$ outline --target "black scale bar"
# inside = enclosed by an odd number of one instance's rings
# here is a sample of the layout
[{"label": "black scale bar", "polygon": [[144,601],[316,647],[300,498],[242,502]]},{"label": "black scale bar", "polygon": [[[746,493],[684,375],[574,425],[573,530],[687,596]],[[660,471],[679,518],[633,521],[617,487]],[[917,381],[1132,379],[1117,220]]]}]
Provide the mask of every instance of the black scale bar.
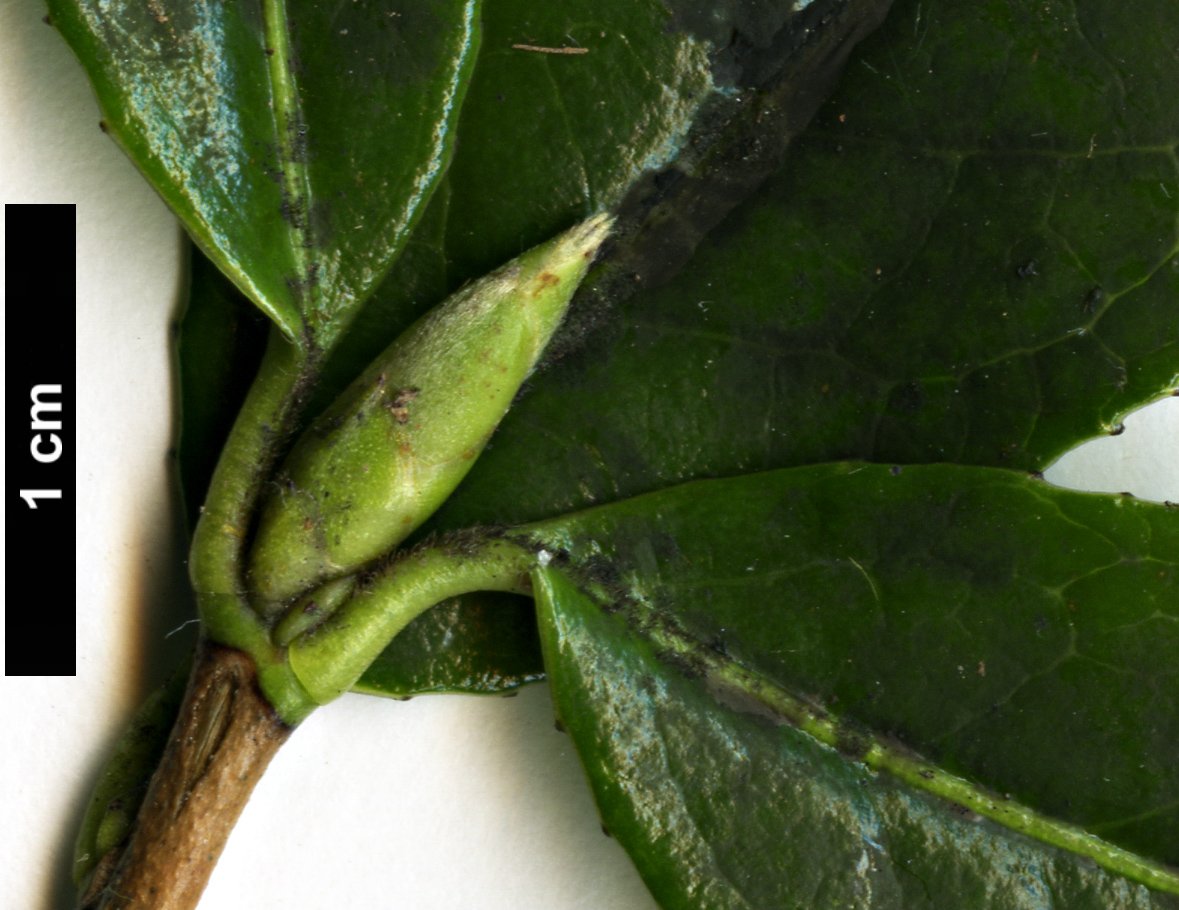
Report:
[{"label": "black scale bar", "polygon": [[8,204],[3,207],[5,275],[5,495],[5,676],[76,676],[75,539],[76,468],[75,369],[75,205]]}]

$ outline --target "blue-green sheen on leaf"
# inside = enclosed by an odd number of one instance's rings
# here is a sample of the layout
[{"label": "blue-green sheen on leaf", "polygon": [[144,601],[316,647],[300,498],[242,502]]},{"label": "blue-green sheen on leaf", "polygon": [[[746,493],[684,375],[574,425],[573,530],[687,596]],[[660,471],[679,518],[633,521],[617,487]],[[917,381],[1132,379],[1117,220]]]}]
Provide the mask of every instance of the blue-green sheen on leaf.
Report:
[{"label": "blue-green sheen on leaf", "polygon": [[[564,359],[506,421],[502,437],[439,520],[445,525],[530,520],[688,480],[847,458],[892,463],[942,461],[1042,470],[1071,446],[1117,429],[1126,413],[1179,388],[1179,123],[1168,86],[1179,82],[1179,60],[1156,36],[1179,32],[1179,12],[1171,0],[1107,8],[1101,24],[1076,23],[1070,3],[929,4],[899,0],[882,28],[858,47],[837,92],[790,147],[778,172],[701,244],[689,266],[665,288],[636,295],[602,318],[580,352]],[[525,494],[506,497],[524,453],[544,452],[542,472],[533,461]],[[1142,50],[1129,53],[1130,32]]]},{"label": "blue-green sheen on leaf", "polygon": [[629,627],[626,615],[610,615],[556,569],[541,573],[542,633],[560,718],[583,758],[607,828],[626,848],[664,910],[715,910],[756,907],[783,910],[854,907],[869,910],[1034,910],[1047,907],[1075,910],[1175,910],[1179,899],[1113,875],[1080,857],[1023,836],[957,806],[869,770],[791,726],[719,701],[707,680],[685,675]]},{"label": "blue-green sheen on leaf", "polygon": [[1171,101],[1179,63],[1163,36],[1179,32],[1179,8],[1169,0],[1133,4],[943,4],[898,0],[881,30],[858,47],[838,91],[790,147],[778,172],[704,241],[683,273],[662,289],[639,293],[609,312],[510,414],[481,462],[436,518],[436,529],[532,520],[699,479],[854,457],[890,464],[944,461],[1041,470],[1067,449],[1094,435],[1117,432],[1125,412],[1179,389],[1179,108]]},{"label": "blue-green sheen on leaf", "polygon": [[[595,212],[613,209],[644,169],[664,167],[677,156],[698,112],[717,93],[710,70],[708,45],[669,27],[670,19],[660,0],[578,0],[557,5],[528,0],[489,4],[482,14],[483,39],[459,123],[454,158],[409,247],[406,260],[396,268],[359,315],[356,325],[327,366],[319,403],[322,408],[407,325],[455,290]],[[516,46],[584,49],[585,54],[555,54]]]},{"label": "blue-green sheen on leaf", "polygon": [[478,0],[446,0],[428,5],[400,0],[330,6],[308,0],[253,0],[243,3],[96,3],[85,0],[51,0],[51,18],[87,67],[103,110],[103,124],[172,207],[202,250],[295,341],[310,329],[319,347],[329,347],[399,253],[449,159],[457,118],[478,47]]},{"label": "blue-green sheen on leaf", "polygon": [[[773,890],[803,874],[786,854],[813,849],[802,833],[771,849],[775,826],[803,825],[795,767],[803,741],[783,727],[769,736],[766,721],[798,723],[774,699],[795,700],[836,750],[809,771],[828,783],[805,785],[862,816],[844,832],[837,821],[824,837],[851,838],[839,861],[820,862],[819,878],[852,881],[859,861],[879,872],[898,863],[890,847],[862,861],[861,825],[884,832],[871,838],[916,837],[906,826],[924,828],[923,838],[955,844],[937,862],[983,865],[961,875],[1000,879],[1011,836],[970,822],[979,853],[963,849],[948,806],[923,821],[876,817],[918,805],[889,783],[872,783],[892,795],[852,799],[864,770],[822,771],[845,763],[891,774],[890,745],[904,765],[912,748],[937,764],[910,768],[907,781],[1002,821],[1003,803],[937,790],[946,774],[1007,796],[1045,817],[1086,830],[1150,863],[1179,865],[1179,775],[1173,758],[1179,723],[1173,695],[1179,669],[1179,521],[1168,506],[1056,489],[1021,473],[967,467],[840,464],[694,483],[533,525],[528,530],[555,570],[585,594],[541,594],[542,643],[559,707],[596,784],[608,826],[634,852],[691,880],[702,850],[712,847],[720,879]],[[1030,846],[1029,874],[1052,892],[1059,861]],[[686,812],[699,829],[661,838],[664,814]],[[1039,835],[1059,847],[1071,842],[1049,824]],[[749,806],[728,816],[722,792]],[[694,741],[715,757],[689,761]],[[1084,871],[1085,862],[1068,861],[1067,879]],[[756,906],[795,906],[764,895]],[[634,828],[629,835],[614,829],[618,817]]]}]

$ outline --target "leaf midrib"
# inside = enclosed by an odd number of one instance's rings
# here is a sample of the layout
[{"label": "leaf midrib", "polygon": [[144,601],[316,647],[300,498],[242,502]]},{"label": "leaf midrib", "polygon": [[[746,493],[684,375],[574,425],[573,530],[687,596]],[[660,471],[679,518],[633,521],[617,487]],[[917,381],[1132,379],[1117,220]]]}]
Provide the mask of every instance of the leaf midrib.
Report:
[{"label": "leaf midrib", "polygon": [[[790,692],[772,680],[694,637],[668,616],[633,598],[623,606],[634,629],[653,645],[655,652],[679,657],[699,672],[712,696],[733,710],[742,711],[742,703],[755,702],[779,723],[787,723],[839,752],[845,760],[856,761],[874,772],[886,772],[910,786],[946,800],[1035,840],[1091,859],[1106,870],[1160,891],[1179,895],[1179,872],[1112,844],[1079,827],[1044,815],[948,772],[876,734],[853,726]],[[848,740],[863,745],[848,756]],[[602,602],[601,591],[594,599]]]},{"label": "leaf midrib", "polygon": [[316,289],[308,253],[310,246],[309,221],[311,191],[310,176],[305,165],[306,156],[300,152],[298,135],[303,123],[296,82],[293,75],[292,52],[286,5],[286,0],[263,0],[264,31],[279,161],[279,171],[284,208],[283,219],[286,229],[287,243],[297,278],[290,286],[292,294],[297,298],[296,309],[302,314],[305,326],[314,309]]}]

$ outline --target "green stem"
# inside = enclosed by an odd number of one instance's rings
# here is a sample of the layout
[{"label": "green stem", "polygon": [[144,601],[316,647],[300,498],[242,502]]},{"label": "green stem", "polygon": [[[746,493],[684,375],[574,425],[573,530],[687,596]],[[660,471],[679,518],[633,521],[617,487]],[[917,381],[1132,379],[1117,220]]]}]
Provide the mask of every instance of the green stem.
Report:
[{"label": "green stem", "polygon": [[315,707],[291,673],[281,650],[272,645],[269,631],[249,602],[244,581],[246,547],[251,524],[261,493],[271,474],[283,442],[299,415],[314,372],[314,359],[306,350],[292,343],[276,328],[272,328],[263,361],[219,460],[194,536],[189,559],[189,574],[196,595],[205,638],[247,652],[256,663],[262,689],[285,722],[295,725]]},{"label": "green stem", "polygon": [[425,610],[450,597],[479,590],[531,593],[529,574],[536,564],[535,552],[508,539],[462,537],[406,553],[377,573],[373,579],[320,625],[295,639],[289,647],[289,662],[301,684],[316,702],[323,705],[347,691],[400,630]]}]

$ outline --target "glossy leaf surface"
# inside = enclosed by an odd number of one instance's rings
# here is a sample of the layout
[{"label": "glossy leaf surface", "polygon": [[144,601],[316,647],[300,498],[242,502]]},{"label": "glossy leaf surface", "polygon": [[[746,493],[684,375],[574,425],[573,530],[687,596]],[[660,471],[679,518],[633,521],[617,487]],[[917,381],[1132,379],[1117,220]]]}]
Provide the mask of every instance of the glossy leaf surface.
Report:
[{"label": "glossy leaf surface", "polygon": [[[1012,471],[942,466],[905,468],[843,463],[690,484],[540,524],[530,529],[552,559],[538,596],[546,661],[560,716],[586,763],[608,829],[628,847],[657,898],[667,907],[760,906],[1023,907],[1036,895],[1057,907],[1176,906],[1097,871],[1087,862],[974,816],[974,803],[933,798],[947,773],[988,789],[1002,820],[1008,800],[1084,829],[1151,862],[1178,862],[1179,777],[1173,758],[1179,723],[1173,702],[1179,658],[1179,522],[1167,506],[1064,491]],[[876,742],[909,762],[913,748],[937,765],[915,767],[909,781],[879,757]],[[790,704],[828,727],[826,746],[795,728]],[[1179,894],[1179,873],[1153,880]]]},{"label": "glossy leaf surface", "polygon": [[453,130],[478,45],[478,0],[446,0],[428,5],[397,1],[329,6],[313,2],[262,0],[246,3],[97,3],[56,0],[50,4],[52,19],[87,67],[104,113],[103,123],[183,221],[195,241],[225,273],[294,340],[311,330],[315,344],[326,349],[387,271],[445,167],[453,141]]},{"label": "glossy leaf surface", "polygon": [[[1110,10],[1103,40],[1137,48],[1111,73],[1111,50],[1091,45],[1068,5],[934,6],[905,2],[894,7],[885,25],[858,49],[840,88],[764,187],[706,240],[684,273],[662,290],[635,296],[604,317],[581,351],[555,365],[518,409],[441,521],[451,525],[527,520],[688,480],[852,457],[890,463],[940,461],[1039,469],[1082,440],[1114,429],[1124,413],[1179,387],[1179,180],[1174,144],[1179,140],[1179,109],[1167,103],[1179,62],[1158,36],[1179,30],[1174,3],[1143,4],[1130,15]],[[527,457],[529,484],[519,473]]]},{"label": "glossy leaf surface", "polygon": [[[663,166],[677,156],[691,134],[691,158],[720,147],[726,160],[753,161],[745,134],[714,136],[724,125],[769,113],[787,122],[777,125],[778,142],[814,104],[815,77],[826,87],[836,77],[846,49],[877,22],[888,2],[862,0],[850,5],[825,2],[811,5],[797,25],[786,15],[791,3],[743,4],[703,18],[681,3],[671,16],[661,3],[583,4],[558,10],[527,2],[500,4],[484,12],[485,41],[460,124],[456,159],[400,261],[330,361],[308,416],[320,411],[409,322],[460,285],[593,209],[617,205],[643,170]],[[732,87],[769,80],[784,61],[802,71],[786,70],[794,82],[770,92],[759,110],[732,94]],[[190,423],[186,427],[195,451],[215,436]],[[208,395],[197,376],[185,379],[187,396],[206,402]],[[531,649],[529,679],[540,671],[532,645],[522,642],[521,661]],[[195,284],[191,311],[205,309],[204,290]],[[205,480],[198,472],[185,480],[190,491],[200,490]],[[585,54],[548,54],[556,47],[583,49]],[[210,325],[216,317],[190,317],[193,325]],[[518,610],[514,625],[527,628],[527,614]],[[470,654],[475,675],[486,659]],[[767,35],[777,33],[783,38],[763,47]],[[436,679],[435,669],[422,667],[424,678]],[[456,654],[455,665],[465,665],[468,658]],[[718,164],[698,164],[702,174]],[[483,624],[474,616],[467,630]],[[181,340],[196,349],[202,342]]]},{"label": "glossy leaf surface", "polygon": [[401,698],[435,692],[459,692],[482,694],[506,693],[545,678],[532,598],[495,592],[482,592],[443,602],[415,619],[396,637],[353,688],[355,692]]},{"label": "glossy leaf surface", "polygon": [[1065,450],[1094,435],[1115,431],[1125,411],[1179,388],[1179,176],[1174,150],[1179,120],[1169,87],[1179,81],[1179,60],[1160,36],[1179,31],[1175,4],[1085,5],[1079,21],[1071,4],[941,5],[897,2],[884,26],[855,51],[847,75],[809,130],[791,144],[780,170],[703,243],[686,269],[671,284],[597,311],[597,326],[540,375],[434,525],[440,529],[531,520],[687,481],[852,457],[888,463],[944,461],[1041,469]]},{"label": "glossy leaf surface", "polygon": [[[842,900],[877,906],[1026,906],[1046,895],[1069,907],[1175,907],[1165,898],[960,813],[915,788],[869,773],[859,760],[873,734],[895,735],[953,771],[1156,860],[1176,863],[1175,810],[1175,517],[1158,507],[1051,492],[1022,474],[913,465],[931,460],[1037,469],[1077,440],[1113,429],[1125,410],[1175,388],[1179,370],[1176,112],[1167,92],[1176,79],[1174,4],[1133,6],[1002,3],[941,8],[904,2],[853,63],[850,79],[760,194],[734,214],[671,285],[629,296],[603,278],[489,452],[433,528],[536,520],[605,501],[617,505],[549,524],[545,544],[574,562],[544,576],[544,638],[562,710],[588,763],[607,817],[667,906],[820,906]],[[616,6],[502,3],[486,15],[486,43],[458,129],[459,151],[402,259],[329,363],[321,405],[411,318],[453,289],[594,209],[620,204],[642,170],[676,158],[711,105],[773,66],[776,4],[732,5],[729,21],[709,21],[710,4],[640,2]],[[307,88],[323,71],[363,100],[377,71],[348,71],[352,27],[315,7],[293,14],[299,118],[266,121],[259,71],[278,92],[290,71],[242,57],[230,90],[250,93],[279,178],[232,218],[274,261],[225,265],[289,333],[354,309],[394,255],[422,207],[408,190],[337,183],[373,169],[441,159],[455,124],[437,109],[428,149],[388,155],[386,118],[374,118],[374,136],[340,137],[368,112]],[[538,677],[535,626],[517,599],[506,610],[482,597],[429,613],[381,658],[359,688],[389,694],[456,688],[492,691]],[[701,665],[752,670],[786,697],[802,694],[842,721],[834,753],[715,684]],[[168,72],[165,31],[189,28],[192,10],[163,13],[135,8],[157,53],[151,70],[117,77],[147,88]],[[470,28],[459,47],[405,46],[391,73],[418,52],[469,67]],[[113,130],[140,160],[127,116],[98,79]],[[352,223],[396,199],[411,200],[384,228]],[[851,456],[883,464],[759,473]],[[219,242],[196,207],[187,221],[216,259]],[[683,481],[734,475],[719,497]],[[788,611],[770,616],[763,607],[786,596]],[[672,658],[661,635],[688,645]]]},{"label": "glossy leaf surface", "polygon": [[[484,41],[460,121],[455,157],[406,255],[359,319],[356,329],[328,365],[324,386],[312,410],[321,407],[413,319],[449,293],[594,212],[617,207],[643,172],[664,167],[679,156],[697,120],[727,115],[724,101],[736,72],[719,82],[710,60],[719,47],[686,31],[658,0],[601,3],[582,0],[557,7],[529,0],[492,4],[483,13]],[[721,20],[735,27],[738,11],[756,4],[738,4],[736,9],[720,12]],[[858,0],[857,8],[878,8],[880,0]],[[762,6],[780,11],[792,5],[778,0]],[[560,49],[585,51],[577,54],[551,53]]]},{"label": "glossy leaf surface", "polygon": [[[821,2],[793,29],[788,19],[789,3],[739,4],[703,15],[690,4],[676,4],[670,23],[663,5],[629,3],[586,8],[580,26],[569,30],[568,7],[539,9],[537,4],[505,4],[486,11],[483,59],[496,64],[479,66],[464,112],[456,158],[410,249],[365,311],[358,326],[329,365],[327,379],[313,408],[327,405],[331,393],[367,362],[393,327],[400,329],[416,308],[481,273],[521,247],[560,228],[580,212],[618,204],[637,177],[677,159],[677,168],[694,167],[712,179],[664,216],[688,223],[688,234],[705,229],[692,224],[697,197],[720,196],[713,208],[733,205],[751,185],[728,186],[734,166],[756,158],[811,117],[811,108],[829,89],[850,46],[882,16],[889,3],[863,2],[848,6]],[[518,630],[515,641],[483,634],[489,622],[483,598],[469,598],[421,616],[405,633],[445,647],[409,650],[404,633],[366,672],[359,690],[404,695],[444,688],[481,692],[492,686],[509,689],[542,676],[530,604],[504,598],[494,625]],[[554,347],[558,352],[576,347],[584,326],[592,322],[620,265],[607,256],[608,270],[575,303],[580,309]],[[516,48],[521,20],[529,24],[528,36],[553,35],[554,44],[586,46],[586,56],[545,55]],[[762,109],[732,97],[731,88],[766,81],[781,70],[787,83],[770,92]],[[768,108],[765,128],[727,138],[723,126],[758,121]],[[660,194],[658,186],[621,207],[624,213],[654,205]],[[649,256],[626,260],[627,268],[659,271],[659,266]],[[798,49],[813,27],[823,39]],[[677,245],[683,229],[662,230]],[[473,224],[499,226],[494,230],[471,230]]]}]

